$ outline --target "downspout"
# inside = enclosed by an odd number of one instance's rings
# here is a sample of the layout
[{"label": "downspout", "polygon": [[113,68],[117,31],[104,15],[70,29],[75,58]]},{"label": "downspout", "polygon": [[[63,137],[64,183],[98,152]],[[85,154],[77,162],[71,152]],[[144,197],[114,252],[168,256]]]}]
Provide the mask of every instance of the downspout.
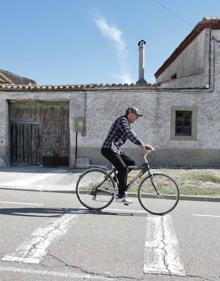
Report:
[{"label": "downspout", "polygon": [[86,136],[86,130],[87,116],[87,91],[85,91],[84,94],[84,106],[83,119],[84,117],[83,127],[82,136]]}]

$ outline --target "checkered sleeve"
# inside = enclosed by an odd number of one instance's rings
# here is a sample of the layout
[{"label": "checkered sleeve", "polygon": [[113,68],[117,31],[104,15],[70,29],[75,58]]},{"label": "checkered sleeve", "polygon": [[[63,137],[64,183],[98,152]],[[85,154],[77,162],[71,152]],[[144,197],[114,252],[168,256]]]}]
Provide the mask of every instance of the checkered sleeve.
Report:
[{"label": "checkered sleeve", "polygon": [[140,145],[144,143],[137,137],[137,136],[131,128],[128,122],[127,118],[121,118],[119,125],[120,128],[123,134],[127,136],[130,141],[137,145]]}]

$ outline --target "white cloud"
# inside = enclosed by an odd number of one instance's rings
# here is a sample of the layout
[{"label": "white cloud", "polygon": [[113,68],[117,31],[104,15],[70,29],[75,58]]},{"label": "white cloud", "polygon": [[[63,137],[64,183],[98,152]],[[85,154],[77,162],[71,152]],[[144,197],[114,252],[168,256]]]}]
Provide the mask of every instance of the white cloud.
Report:
[{"label": "white cloud", "polygon": [[122,38],[122,32],[115,26],[111,25],[107,23],[106,19],[102,18],[97,18],[95,21],[97,26],[101,32],[104,37],[111,40],[120,51],[124,51],[126,49],[126,45],[123,39]]},{"label": "white cloud", "polygon": [[119,66],[121,73],[122,74],[107,74],[119,80],[120,82],[125,83],[132,83],[132,78],[131,80],[127,65],[127,47],[125,41],[124,42],[122,31],[117,27],[113,25],[110,25],[105,18],[101,17],[95,19],[96,25],[104,37],[110,41],[113,45],[115,48],[117,53],[117,57],[119,61]]}]

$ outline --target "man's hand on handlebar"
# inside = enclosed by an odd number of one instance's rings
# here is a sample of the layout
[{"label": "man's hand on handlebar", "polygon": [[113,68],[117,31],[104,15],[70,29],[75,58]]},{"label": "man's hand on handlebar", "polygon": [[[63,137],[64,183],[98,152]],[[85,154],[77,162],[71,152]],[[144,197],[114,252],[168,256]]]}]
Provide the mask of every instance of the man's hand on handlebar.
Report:
[{"label": "man's hand on handlebar", "polygon": [[148,144],[142,144],[141,147],[142,148],[147,151],[155,151],[154,147]]}]

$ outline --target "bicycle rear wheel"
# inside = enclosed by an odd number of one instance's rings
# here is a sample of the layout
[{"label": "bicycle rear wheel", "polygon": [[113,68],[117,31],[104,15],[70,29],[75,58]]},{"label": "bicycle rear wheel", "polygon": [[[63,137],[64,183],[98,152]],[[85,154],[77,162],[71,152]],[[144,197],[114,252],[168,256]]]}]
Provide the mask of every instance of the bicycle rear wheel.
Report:
[{"label": "bicycle rear wheel", "polygon": [[179,200],[179,189],[177,183],[170,177],[164,174],[157,173],[143,179],[138,189],[138,199],[142,207],[147,211],[152,214],[161,215],[165,214],[173,210],[176,206]]},{"label": "bicycle rear wheel", "polygon": [[107,176],[107,172],[101,169],[95,168],[94,169],[90,169],[86,171],[80,176],[76,186],[76,194],[78,199],[81,203],[83,205],[87,208],[95,210],[99,210],[105,208],[109,205],[110,205],[114,198],[114,183],[111,177]]}]

